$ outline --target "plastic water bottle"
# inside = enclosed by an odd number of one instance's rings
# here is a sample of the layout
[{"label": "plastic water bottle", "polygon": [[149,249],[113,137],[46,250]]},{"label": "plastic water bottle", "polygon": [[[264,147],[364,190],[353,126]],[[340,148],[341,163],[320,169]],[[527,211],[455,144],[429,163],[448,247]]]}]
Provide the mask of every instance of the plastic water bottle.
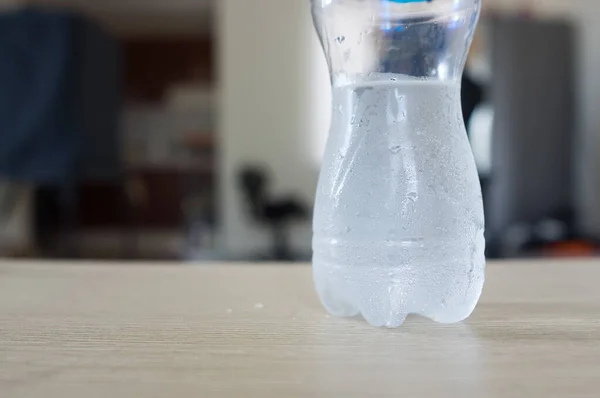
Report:
[{"label": "plastic water bottle", "polygon": [[313,266],[316,289],[326,309],[335,316],[362,316],[374,326],[399,327],[409,314],[418,314],[443,323],[457,322],[469,317],[478,302],[484,284],[484,219],[480,184],[462,116],[460,97],[460,81],[480,10],[480,0],[312,0],[313,16],[328,59],[333,89],[332,124],[319,183],[314,215]]}]

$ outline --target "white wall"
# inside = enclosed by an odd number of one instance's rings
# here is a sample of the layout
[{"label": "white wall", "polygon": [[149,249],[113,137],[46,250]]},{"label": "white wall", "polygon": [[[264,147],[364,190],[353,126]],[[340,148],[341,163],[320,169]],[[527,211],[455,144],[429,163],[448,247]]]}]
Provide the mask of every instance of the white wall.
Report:
[{"label": "white wall", "polygon": [[[325,114],[329,113],[329,101],[321,99],[329,90],[324,63],[312,25],[308,0],[219,0],[218,5],[219,19],[221,102],[221,174],[220,178],[221,210],[225,248],[230,254],[242,256],[267,249],[270,242],[268,231],[251,220],[244,209],[242,197],[237,182],[236,175],[240,167],[249,162],[267,165],[273,173],[273,194],[295,194],[308,205],[312,205],[319,172],[314,137],[326,134],[327,122],[320,107],[325,106]],[[308,253],[310,249],[311,231],[310,220],[295,226],[294,249]],[[315,92],[324,92],[319,103],[315,102]],[[314,79],[315,70],[319,71],[321,79]]]}]

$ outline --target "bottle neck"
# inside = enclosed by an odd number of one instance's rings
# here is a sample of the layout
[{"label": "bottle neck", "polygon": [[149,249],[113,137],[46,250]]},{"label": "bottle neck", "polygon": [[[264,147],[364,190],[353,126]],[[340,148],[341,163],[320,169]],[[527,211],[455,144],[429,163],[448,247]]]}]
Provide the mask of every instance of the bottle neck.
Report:
[{"label": "bottle neck", "polygon": [[355,81],[373,74],[395,74],[424,79],[457,82],[461,78],[479,14],[479,2],[473,2],[473,6],[449,10],[445,13],[423,13],[386,14],[381,7],[364,9],[350,6],[350,2],[334,2],[326,7],[312,6],[315,23],[325,50],[334,84],[339,81]]}]

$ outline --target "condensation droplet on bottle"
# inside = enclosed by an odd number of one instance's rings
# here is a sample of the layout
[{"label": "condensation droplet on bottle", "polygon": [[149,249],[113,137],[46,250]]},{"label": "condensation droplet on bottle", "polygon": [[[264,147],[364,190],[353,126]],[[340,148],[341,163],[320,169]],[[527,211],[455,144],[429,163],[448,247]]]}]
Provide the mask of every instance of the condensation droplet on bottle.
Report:
[{"label": "condensation droplet on bottle", "polygon": [[343,36],[339,36],[336,38],[337,42],[341,44],[345,42],[346,39],[345,36],[341,35]]},{"label": "condensation droplet on bottle", "polygon": [[396,154],[400,152],[401,148],[401,145],[394,145],[389,148],[389,149],[392,154]]}]

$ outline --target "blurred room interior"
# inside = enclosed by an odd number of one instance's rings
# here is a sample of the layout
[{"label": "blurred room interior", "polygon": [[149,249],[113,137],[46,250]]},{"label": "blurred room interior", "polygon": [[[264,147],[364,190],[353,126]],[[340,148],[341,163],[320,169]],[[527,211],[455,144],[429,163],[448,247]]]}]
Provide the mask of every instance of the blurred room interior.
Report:
[{"label": "blurred room interior", "polygon": [[[329,123],[330,87],[325,63],[310,17],[309,2],[304,0],[0,0],[0,155],[0,255],[29,258],[166,259],[189,261],[309,261],[311,256],[311,210]],[[600,111],[600,4],[591,0],[485,0],[482,20],[463,78],[463,112],[482,181],[486,211],[488,254],[492,258],[590,256],[600,253]]]}]

